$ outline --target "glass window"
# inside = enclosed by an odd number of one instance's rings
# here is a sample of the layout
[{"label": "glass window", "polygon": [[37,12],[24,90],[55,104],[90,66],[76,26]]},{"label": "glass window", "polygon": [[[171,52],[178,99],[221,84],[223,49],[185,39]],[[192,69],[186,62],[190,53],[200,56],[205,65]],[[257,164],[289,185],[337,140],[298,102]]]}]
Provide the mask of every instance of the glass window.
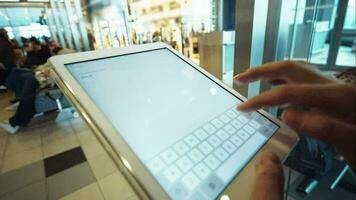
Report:
[{"label": "glass window", "polygon": [[329,50],[329,46],[330,40],[329,35],[333,28],[334,21],[336,16],[336,12],[338,1],[336,0],[301,0],[292,2],[291,9],[295,16],[292,21],[289,30],[289,36],[287,58],[298,60],[302,60],[317,64],[326,64]]},{"label": "glass window", "polygon": [[356,67],[356,2],[352,0],[349,0],[343,28],[342,35],[339,48],[336,63],[337,65],[344,66]]},{"label": "glass window", "polygon": [[43,36],[50,37],[50,35],[49,30],[47,25],[41,25],[37,23],[34,23],[29,26],[22,26],[18,27],[19,29],[19,35],[22,37],[29,38],[33,36],[34,37],[41,37]]},{"label": "glass window", "polygon": [[10,22],[9,24],[10,20],[9,17],[8,17],[5,9],[3,8],[1,9],[0,7],[0,27],[9,26],[10,26]]}]

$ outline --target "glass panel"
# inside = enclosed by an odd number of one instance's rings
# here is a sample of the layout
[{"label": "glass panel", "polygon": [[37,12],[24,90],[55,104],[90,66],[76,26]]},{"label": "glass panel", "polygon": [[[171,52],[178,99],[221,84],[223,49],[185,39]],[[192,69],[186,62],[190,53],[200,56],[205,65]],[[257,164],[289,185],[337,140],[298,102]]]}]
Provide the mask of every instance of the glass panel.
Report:
[{"label": "glass panel", "polygon": [[32,22],[31,20],[31,16],[30,16],[27,8],[6,8],[8,16],[10,20],[11,26],[15,26],[28,25]]},{"label": "glass panel", "polygon": [[317,9],[316,9],[313,34],[311,44],[309,55],[309,62],[319,64],[326,64],[329,50],[329,46],[330,40],[329,36],[333,28],[335,17],[336,19],[337,1],[335,0],[320,0],[317,4]]},{"label": "glass panel", "polygon": [[9,26],[10,26],[9,19],[9,18],[6,13],[6,10],[4,9],[0,9],[0,27]]},{"label": "glass panel", "polygon": [[317,64],[326,64],[328,55],[330,38],[329,37],[331,31],[332,31],[335,18],[338,0],[295,0],[293,4],[291,1],[291,10],[294,15],[293,20],[290,25],[287,50],[288,49],[286,57],[293,60],[302,60]]},{"label": "glass panel", "polygon": [[356,2],[352,0],[349,0],[348,6],[347,10],[344,24],[343,29],[340,46],[338,52],[337,60],[336,61],[336,65],[355,67],[356,67]]}]

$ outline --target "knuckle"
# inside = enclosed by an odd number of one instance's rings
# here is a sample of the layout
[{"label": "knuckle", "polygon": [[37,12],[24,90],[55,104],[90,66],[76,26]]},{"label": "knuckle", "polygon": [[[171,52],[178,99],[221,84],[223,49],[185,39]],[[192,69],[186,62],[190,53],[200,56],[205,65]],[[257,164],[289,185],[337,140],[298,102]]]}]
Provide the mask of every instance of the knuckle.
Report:
[{"label": "knuckle", "polygon": [[288,85],[283,85],[279,87],[279,91],[278,96],[279,94],[279,99],[283,100],[287,100],[290,96],[293,93],[291,92],[294,88],[294,86]]},{"label": "knuckle", "polygon": [[[337,127],[334,121],[329,118],[325,117],[322,117],[318,116],[317,120],[317,123],[321,124],[320,125],[320,130],[317,131],[321,133],[326,132],[335,133],[335,131],[339,131],[335,129],[337,129]],[[306,123],[312,119],[305,119],[305,121]]]},{"label": "knuckle", "polygon": [[282,61],[280,65],[278,65],[277,70],[283,70],[288,68],[293,67],[294,63],[293,61],[287,60],[286,61]]},{"label": "knuckle", "polygon": [[249,68],[248,72],[253,74],[258,72],[261,67],[252,67],[254,68]]}]

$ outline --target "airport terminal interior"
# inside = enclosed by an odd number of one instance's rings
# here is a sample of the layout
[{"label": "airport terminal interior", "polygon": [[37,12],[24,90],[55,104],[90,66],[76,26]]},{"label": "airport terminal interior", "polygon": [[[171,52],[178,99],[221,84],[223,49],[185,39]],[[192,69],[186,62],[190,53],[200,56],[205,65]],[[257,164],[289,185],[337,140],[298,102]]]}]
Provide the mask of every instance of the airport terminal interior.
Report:
[{"label": "airport terminal interior", "polygon": [[[307,62],[320,70],[323,75],[356,84],[356,0],[135,0],[0,0],[0,122],[17,119],[22,122],[17,126],[0,127],[0,200],[91,200],[134,200],[141,199],[128,179],[122,171],[122,163],[108,141],[93,128],[88,120],[58,83],[51,78],[51,64],[47,61],[52,56],[162,42],[168,45],[244,96],[250,98],[272,88],[266,82],[258,82],[245,86],[238,86],[233,82],[233,77],[251,67],[256,67],[268,62],[287,60]],[[289,200],[330,200],[328,199],[356,200],[356,177],[348,165],[329,144],[306,137],[301,137],[293,152],[285,161],[285,198]],[[275,117],[280,117],[282,110],[275,107],[265,110]],[[25,91],[31,92],[29,102],[23,100]],[[15,76],[10,74],[8,65],[15,71],[22,72]],[[11,78],[12,86],[7,85]]]}]

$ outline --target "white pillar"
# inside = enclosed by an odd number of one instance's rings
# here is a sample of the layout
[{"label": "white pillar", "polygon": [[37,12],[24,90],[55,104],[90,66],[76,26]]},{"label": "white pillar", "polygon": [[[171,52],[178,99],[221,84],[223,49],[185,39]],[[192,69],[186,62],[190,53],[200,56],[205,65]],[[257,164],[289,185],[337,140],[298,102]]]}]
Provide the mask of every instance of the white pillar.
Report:
[{"label": "white pillar", "polygon": [[73,14],[72,3],[71,5],[71,0],[66,0],[64,1],[67,14],[69,24],[70,24],[71,31],[73,36],[75,47],[75,48],[77,51],[81,51],[80,43],[80,39],[79,32],[76,25],[74,20],[76,20]]}]

